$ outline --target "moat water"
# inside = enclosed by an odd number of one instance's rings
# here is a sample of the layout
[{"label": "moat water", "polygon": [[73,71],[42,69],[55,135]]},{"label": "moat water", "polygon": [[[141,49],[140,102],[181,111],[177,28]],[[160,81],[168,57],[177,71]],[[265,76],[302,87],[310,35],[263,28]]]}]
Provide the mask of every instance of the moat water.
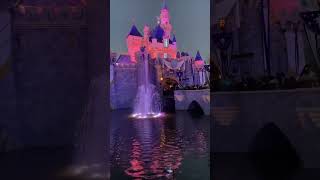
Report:
[{"label": "moat water", "polygon": [[110,139],[111,175],[111,180],[133,179],[137,180],[144,179],[172,179],[191,180],[195,179],[210,180],[210,174],[209,157],[210,151],[210,124],[209,117],[205,117],[194,119],[187,112],[181,111],[161,118],[153,119],[135,119],[129,118],[131,112],[124,110],[112,111],[112,119]]}]

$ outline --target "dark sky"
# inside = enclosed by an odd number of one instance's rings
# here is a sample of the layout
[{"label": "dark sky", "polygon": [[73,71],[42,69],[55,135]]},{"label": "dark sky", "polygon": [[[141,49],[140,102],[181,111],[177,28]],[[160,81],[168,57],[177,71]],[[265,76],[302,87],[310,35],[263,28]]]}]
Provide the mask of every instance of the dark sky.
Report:
[{"label": "dark sky", "polygon": [[[205,60],[209,58],[210,46],[210,0],[167,0],[167,2],[171,17],[171,23],[177,39],[178,47],[179,51],[186,51],[194,57],[198,49]],[[156,17],[160,15],[162,0],[110,0],[110,12],[111,16],[110,23],[110,41],[111,50],[119,53],[123,52],[127,52],[126,43],[126,37],[134,21],[140,32],[143,33],[143,28],[146,23],[153,28],[156,24]]]}]

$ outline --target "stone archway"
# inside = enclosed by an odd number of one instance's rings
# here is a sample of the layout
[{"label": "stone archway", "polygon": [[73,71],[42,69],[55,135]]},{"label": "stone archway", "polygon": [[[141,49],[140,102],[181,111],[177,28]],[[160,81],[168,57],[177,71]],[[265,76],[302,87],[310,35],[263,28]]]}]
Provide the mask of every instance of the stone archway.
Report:
[{"label": "stone archway", "polygon": [[195,102],[200,106],[203,111],[205,115],[210,115],[210,98],[209,89],[203,89],[201,90],[178,90],[174,91],[175,105],[176,109],[179,110],[188,110],[191,103]]},{"label": "stone archway", "polygon": [[204,111],[202,107],[197,101],[198,100],[193,100],[189,105],[187,110],[190,114],[191,113],[192,116],[200,116],[204,115]]},{"label": "stone archway", "polygon": [[[249,148],[249,152],[252,160],[254,164],[260,172],[272,175],[275,171],[277,175],[284,174],[294,171],[302,167],[303,162],[298,152],[292,143],[288,135],[275,122],[268,122],[263,125],[257,132],[250,143]],[[269,166],[272,164],[272,167]]]}]

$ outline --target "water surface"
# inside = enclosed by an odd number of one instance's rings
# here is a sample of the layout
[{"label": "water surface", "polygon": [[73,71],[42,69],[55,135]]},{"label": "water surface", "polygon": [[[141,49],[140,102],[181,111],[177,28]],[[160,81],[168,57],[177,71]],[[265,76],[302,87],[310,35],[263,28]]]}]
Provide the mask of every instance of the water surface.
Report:
[{"label": "water surface", "polygon": [[[112,111],[112,117],[111,132],[110,136],[111,140],[110,144],[111,168],[111,180],[134,179],[160,179],[203,180],[210,179],[209,156],[210,130],[210,124],[209,117],[205,116],[199,119],[194,119],[186,112],[181,111],[160,119],[132,119],[128,118],[131,112],[122,110]],[[173,173],[168,173],[168,170],[173,170]]]}]

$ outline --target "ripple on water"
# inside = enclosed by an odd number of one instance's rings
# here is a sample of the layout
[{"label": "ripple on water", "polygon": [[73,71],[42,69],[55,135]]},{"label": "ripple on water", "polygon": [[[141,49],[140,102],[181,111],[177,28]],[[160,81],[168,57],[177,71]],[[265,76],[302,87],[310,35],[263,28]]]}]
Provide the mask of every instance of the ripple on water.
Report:
[{"label": "ripple on water", "polygon": [[172,175],[170,171],[177,173],[179,168],[181,168],[183,161],[186,156],[190,157],[205,158],[209,160],[208,139],[208,131],[202,127],[194,123],[192,119],[185,119],[185,115],[182,119],[175,118],[165,119],[147,119],[139,120],[117,119],[117,130],[112,131],[111,150],[111,163],[113,168],[122,170],[125,174],[136,179],[155,179],[165,177]]}]

